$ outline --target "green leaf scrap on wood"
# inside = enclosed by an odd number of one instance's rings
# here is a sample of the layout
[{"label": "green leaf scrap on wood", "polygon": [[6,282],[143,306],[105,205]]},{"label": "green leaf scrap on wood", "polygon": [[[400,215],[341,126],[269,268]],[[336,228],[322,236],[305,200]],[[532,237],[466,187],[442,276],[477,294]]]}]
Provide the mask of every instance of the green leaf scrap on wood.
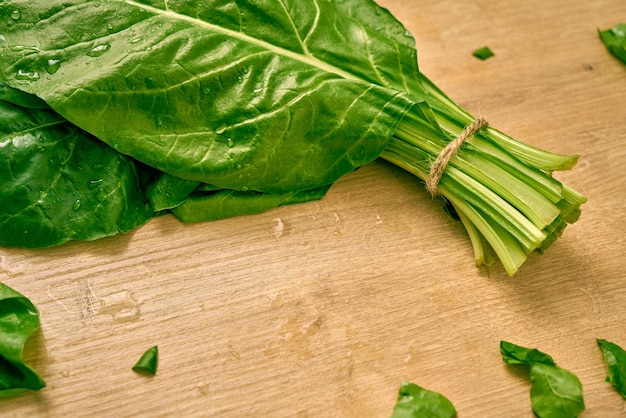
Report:
[{"label": "green leaf scrap on wood", "polygon": [[611,28],[604,30],[597,29],[600,37],[600,38],[608,50],[616,57],[625,63],[626,63],[626,23],[619,23]]},{"label": "green leaf scrap on wood", "polygon": [[17,395],[30,390],[38,390],[45,387],[45,383],[39,375],[23,361],[23,352],[26,341],[39,327],[39,313],[30,300],[6,285],[0,283],[0,397],[8,397]]},{"label": "green leaf scrap on wood", "polygon": [[574,374],[557,366],[552,357],[536,349],[525,348],[503,340],[499,347],[504,363],[515,365],[528,365],[530,369],[531,390],[530,395],[533,412],[540,418],[565,418],[576,417],[585,410],[582,391],[582,384]]},{"label": "green leaf scrap on wood", "polygon": [[143,354],[133,367],[132,370],[139,373],[143,373],[151,375],[155,375],[157,371],[158,363],[158,346],[154,346],[146,350]]},{"label": "green leaf scrap on wood", "polygon": [[452,403],[445,397],[437,392],[431,391],[409,382],[403,382],[399,390],[397,402],[394,408],[391,418],[418,418],[422,417],[435,418],[452,418],[457,416],[457,412]]},{"label": "green leaf scrap on wood", "polygon": [[603,339],[598,339],[597,341],[602,351],[604,359],[608,369],[608,374],[607,381],[611,382],[621,395],[626,399],[626,351],[618,345]]}]

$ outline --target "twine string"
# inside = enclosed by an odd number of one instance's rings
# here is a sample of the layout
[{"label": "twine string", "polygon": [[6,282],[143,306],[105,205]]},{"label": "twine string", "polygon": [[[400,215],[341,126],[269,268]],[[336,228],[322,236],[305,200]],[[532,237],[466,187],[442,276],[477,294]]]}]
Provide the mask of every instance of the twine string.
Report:
[{"label": "twine string", "polygon": [[428,177],[426,181],[426,187],[433,197],[438,194],[438,184],[449,162],[456,154],[466,140],[477,133],[482,128],[488,125],[488,122],[482,118],[478,118],[468,125],[465,128],[461,134],[447,145],[441,152],[431,166]]}]

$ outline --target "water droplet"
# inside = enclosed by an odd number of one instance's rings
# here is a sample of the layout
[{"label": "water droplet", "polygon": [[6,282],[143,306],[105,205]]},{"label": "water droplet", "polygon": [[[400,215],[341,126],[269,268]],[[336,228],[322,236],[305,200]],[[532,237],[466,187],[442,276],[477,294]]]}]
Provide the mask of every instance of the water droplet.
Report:
[{"label": "water droplet", "polygon": [[70,377],[70,372],[69,370],[65,370],[61,372],[61,376],[65,378]]},{"label": "water droplet", "polygon": [[119,292],[113,293],[99,298],[99,308],[96,314],[106,314],[111,315],[114,321],[123,322],[139,319],[140,315],[140,306],[141,302],[135,299],[130,291],[124,290]]},{"label": "water droplet", "polygon": [[60,66],[60,60],[56,59],[50,59],[46,61],[45,67],[46,71],[50,74],[54,74],[55,73],[59,70]]},{"label": "water droplet", "polygon": [[227,145],[229,148],[233,148],[234,146],[234,140],[233,142],[232,138],[228,138],[227,141]]},{"label": "water droplet", "polygon": [[241,188],[242,189],[240,190],[245,192],[249,190],[250,189],[246,186],[242,186]]},{"label": "water droplet", "polygon": [[113,30],[114,28],[114,26],[110,23],[108,24],[106,25],[108,26],[106,26],[108,30]]},{"label": "water droplet", "polygon": [[80,199],[76,199],[73,205],[72,204],[72,209],[75,211],[79,210],[81,206],[81,201]]},{"label": "water droplet", "polygon": [[19,10],[15,10],[11,13],[10,18],[17,21],[18,20],[21,18],[21,12]]},{"label": "water droplet", "polygon": [[133,39],[132,39],[128,42],[131,44],[135,44],[140,42],[143,41],[144,38],[142,37],[138,37]]},{"label": "water droplet", "polygon": [[238,76],[237,78],[237,82],[241,84],[242,82],[243,84],[243,80],[244,80],[242,76]]},{"label": "water droplet", "polygon": [[96,179],[94,180],[90,180],[88,184],[88,188],[91,190],[92,190],[98,187],[103,183],[103,179]]},{"label": "water droplet", "polygon": [[38,72],[34,71],[28,71],[20,69],[17,73],[15,78],[18,80],[23,81],[33,82],[39,80],[40,76]]},{"label": "water droplet", "polygon": [[86,55],[92,57],[98,57],[102,55],[111,49],[111,44],[109,43],[105,43],[94,46]]},{"label": "water droplet", "polygon": [[241,71],[242,71],[243,74],[247,74],[249,71],[248,67],[242,67]]},{"label": "water droplet", "polygon": [[100,3],[97,2],[92,5],[96,8],[100,7]]}]

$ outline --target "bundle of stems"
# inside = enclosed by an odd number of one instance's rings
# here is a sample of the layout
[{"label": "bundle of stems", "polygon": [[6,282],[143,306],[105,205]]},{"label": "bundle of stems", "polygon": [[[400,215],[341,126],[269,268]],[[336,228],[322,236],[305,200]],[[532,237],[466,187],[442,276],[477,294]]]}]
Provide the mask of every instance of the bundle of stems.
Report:
[{"label": "bundle of stems", "polygon": [[[477,266],[490,265],[495,261],[494,252],[509,275],[515,274],[531,253],[544,251],[561,235],[567,224],[575,222],[580,215],[580,206],[586,201],[586,197],[554,178],[552,171],[570,169],[577,163],[578,155],[561,155],[536,148],[518,141],[492,127],[479,125],[458,148],[448,161],[432,193],[440,195],[451,204],[466,229],[472,243]],[[437,124],[431,124],[416,112],[409,113],[400,125],[381,157],[413,174],[428,183],[432,178],[433,164],[449,144],[461,135],[468,135],[466,129],[475,122],[475,118],[441,91],[432,81],[422,75],[422,83],[426,92],[426,100],[436,119]]]}]

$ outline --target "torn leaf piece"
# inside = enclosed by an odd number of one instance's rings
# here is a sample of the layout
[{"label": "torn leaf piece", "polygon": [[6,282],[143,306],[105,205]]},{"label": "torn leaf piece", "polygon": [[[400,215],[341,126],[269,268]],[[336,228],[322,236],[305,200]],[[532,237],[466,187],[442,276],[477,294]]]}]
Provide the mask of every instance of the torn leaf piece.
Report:
[{"label": "torn leaf piece", "polygon": [[609,342],[603,339],[598,339],[597,341],[602,351],[605,362],[608,368],[608,374],[607,381],[611,382],[621,395],[626,399],[626,351],[619,346],[611,342]]},{"label": "torn leaf piece", "polygon": [[485,46],[475,50],[472,54],[473,56],[482,60],[485,60],[495,55],[489,47]]},{"label": "torn leaf piece", "polygon": [[457,412],[452,403],[441,394],[423,388],[415,384],[407,382],[403,382],[398,393],[398,399],[393,411],[391,418],[409,418],[420,417],[443,418],[452,418],[457,416]]},{"label": "torn leaf piece", "polygon": [[25,342],[39,327],[39,313],[31,301],[21,294],[0,282],[0,397],[11,397],[30,390],[38,390],[44,388],[46,385],[42,378],[30,367],[26,364],[22,358]]},{"label": "torn leaf piece", "polygon": [[579,379],[572,373],[556,365],[551,356],[536,349],[525,348],[502,340],[499,346],[503,361],[508,364],[530,366],[530,373],[531,389],[530,394],[532,409],[536,416],[543,418],[559,418],[576,417],[585,410],[582,391],[582,385]]},{"label": "torn leaf piece", "polygon": [[598,29],[598,31],[600,38],[608,50],[619,59],[625,63],[626,63],[626,23],[619,23],[615,26],[606,30],[602,30]]},{"label": "torn leaf piece", "polygon": [[155,375],[157,370],[158,364],[158,346],[153,346],[146,351],[133,367],[132,370],[139,373],[146,373],[151,375]]}]

